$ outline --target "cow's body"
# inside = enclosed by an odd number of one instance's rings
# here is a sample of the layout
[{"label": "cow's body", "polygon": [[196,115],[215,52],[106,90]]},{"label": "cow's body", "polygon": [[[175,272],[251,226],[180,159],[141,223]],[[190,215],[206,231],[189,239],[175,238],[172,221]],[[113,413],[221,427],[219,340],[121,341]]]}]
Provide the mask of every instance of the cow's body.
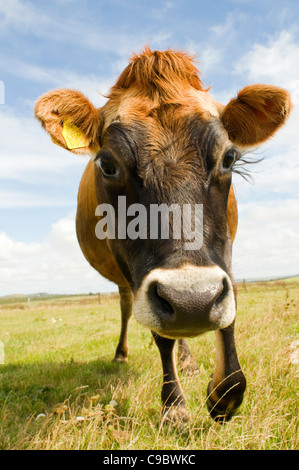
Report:
[{"label": "cow's body", "polygon": [[[173,351],[175,340],[179,339],[179,358],[184,367],[192,370],[196,367],[185,339],[214,329],[216,337],[216,368],[208,388],[207,404],[212,417],[218,420],[228,420],[241,403],[246,384],[237,356],[234,341],[234,328],[236,292],[231,265],[231,251],[237,228],[237,207],[231,179],[233,166],[240,157],[240,150],[261,143],[272,135],[285,121],[291,106],[288,93],[279,88],[262,85],[247,86],[226,107],[218,103],[203,88],[192,59],[188,55],[171,51],[155,52],[146,49],[143,54],[134,57],[111,90],[107,104],[98,110],[80,93],[70,90],[58,90],[44,95],[36,104],[36,115],[56,143],[76,153],[88,152],[94,157],[88,164],[81,180],[78,197],[77,233],[80,246],[88,262],[102,275],[119,286],[122,317],[121,334],[115,357],[116,361],[126,361],[128,355],[127,328],[133,305],[136,319],[151,330],[161,355],[164,379],[162,394],[163,408],[167,418],[185,416],[185,400],[176,371]],[[116,201],[125,196],[131,208],[142,206],[148,216],[154,206],[203,206],[203,227],[201,245],[190,245],[178,237],[148,236],[152,228],[145,219],[146,231],[134,237],[115,236],[99,237],[95,232],[97,208],[105,204],[113,208],[116,219],[121,220]],[[196,227],[197,219],[193,215],[189,222]],[[126,219],[127,229],[129,224],[131,212]],[[172,230],[176,223],[172,213]]]},{"label": "cow's body", "polygon": [[100,240],[96,237],[95,230],[95,214],[96,208],[99,204],[96,197],[95,183],[94,166],[92,161],[89,161],[82,177],[78,194],[78,202],[76,222],[77,235],[82,252],[92,267],[105,277],[116,284],[120,287],[128,287],[128,283],[121,272],[113,255],[108,246],[107,239]]}]

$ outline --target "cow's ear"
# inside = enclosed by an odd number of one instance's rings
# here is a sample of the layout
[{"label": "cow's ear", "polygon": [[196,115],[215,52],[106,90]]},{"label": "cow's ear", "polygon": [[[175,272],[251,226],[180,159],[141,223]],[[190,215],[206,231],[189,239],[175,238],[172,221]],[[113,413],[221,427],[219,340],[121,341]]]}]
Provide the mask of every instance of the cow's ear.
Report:
[{"label": "cow's ear", "polygon": [[35,108],[35,115],[42,125],[51,136],[54,143],[62,147],[75,153],[89,153],[96,154],[99,149],[99,135],[101,124],[101,119],[99,110],[95,108],[83,94],[77,91],[64,89],[59,89],[47,93],[38,99]]},{"label": "cow's ear", "polygon": [[290,112],[292,105],[289,93],[285,90],[277,87],[265,85],[253,85],[246,87],[238,93],[238,97],[233,99],[222,109],[221,118],[224,126],[228,133],[230,140],[237,145],[244,147],[248,147],[256,145],[266,140],[274,134],[279,127],[283,125]]}]

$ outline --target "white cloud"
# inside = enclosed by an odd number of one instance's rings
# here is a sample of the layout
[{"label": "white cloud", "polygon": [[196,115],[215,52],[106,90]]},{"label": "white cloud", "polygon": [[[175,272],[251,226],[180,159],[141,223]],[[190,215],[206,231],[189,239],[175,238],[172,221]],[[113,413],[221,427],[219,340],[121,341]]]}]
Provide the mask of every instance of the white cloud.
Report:
[{"label": "white cloud", "polygon": [[1,246],[0,258],[1,264],[8,262],[13,265],[18,265],[19,261],[23,256],[27,256],[40,255],[42,251],[41,245],[36,243],[29,243],[27,244],[19,241],[15,242],[9,238],[3,231],[0,235],[0,248]]},{"label": "white cloud", "polygon": [[[76,16],[66,18],[63,14],[57,15],[51,8],[51,4],[48,4],[47,13],[44,13],[44,4],[30,1],[16,0],[0,0],[0,34],[5,36],[15,30],[21,35],[28,33],[50,39],[55,42],[63,40],[64,42],[71,43],[78,41],[80,35],[89,37],[90,33],[94,35],[89,24],[81,20],[80,15],[78,20]],[[78,9],[75,10],[79,16],[80,6],[76,1]],[[84,5],[81,6],[84,10]]]},{"label": "white cloud", "polygon": [[79,90],[88,97],[96,107],[100,107],[104,105],[107,100],[103,95],[106,95],[113,83],[113,80],[102,80],[93,75],[78,74],[69,70],[63,70],[37,66],[33,64],[23,63],[19,63],[14,70],[18,70],[18,75],[22,77],[28,78],[33,81],[45,83],[52,88],[67,88]]},{"label": "white cloud", "polygon": [[22,209],[26,208],[49,207],[69,206],[73,206],[74,202],[67,199],[63,199],[53,196],[45,196],[37,195],[33,190],[31,194],[29,191],[20,191],[16,188],[15,190],[0,190],[0,209]]},{"label": "white cloud", "polygon": [[62,293],[95,292],[106,292],[118,290],[116,286],[99,275],[86,261],[79,247],[75,232],[75,214],[71,213],[53,225],[51,232],[41,243],[26,243],[12,239],[4,233],[0,233],[0,295],[19,293],[27,294],[37,292]]},{"label": "white cloud", "polygon": [[257,158],[265,156],[265,160],[252,166],[255,185],[251,185],[234,177],[240,214],[239,227],[234,250],[234,260],[235,274],[237,278],[251,278],[297,274],[299,270],[299,189],[298,185],[299,177],[299,165],[297,144],[298,136],[299,112],[299,44],[296,40],[294,33],[283,31],[278,35],[269,39],[267,44],[256,44],[235,64],[235,73],[244,76],[245,83],[268,83],[288,89],[291,94],[294,108],[286,125],[271,139],[256,152]]},{"label": "white cloud", "polygon": [[2,70],[6,70],[11,75],[15,75],[21,83],[23,79],[29,80],[33,82],[42,83],[46,87],[45,91],[55,88],[67,88],[76,89],[80,91],[90,99],[96,107],[100,107],[104,105],[107,99],[102,95],[106,95],[116,78],[116,77],[109,79],[103,79],[92,74],[81,73],[79,74],[71,70],[67,69],[44,66],[41,66],[33,63],[25,62],[21,59],[9,56],[2,56],[1,55]]},{"label": "white cloud", "polygon": [[[47,40],[57,44],[71,44],[73,52],[75,46],[92,51],[98,55],[100,51],[111,52],[121,60],[126,59],[136,50],[149,43],[160,46],[161,42],[169,41],[173,33],[160,31],[154,34],[146,28],[144,30],[124,29],[120,27],[111,28],[111,23],[107,21],[107,16],[99,8],[97,16],[88,15],[86,11],[88,7],[85,2],[74,2],[73,10],[66,10],[64,5],[60,5],[61,2],[55,1],[58,6],[59,10],[49,2],[45,13],[44,4],[31,1],[13,0],[0,0],[0,35],[7,39],[9,34],[13,35],[13,31],[17,31],[18,35],[28,34],[39,37],[44,41]],[[169,9],[173,6],[171,2],[166,2],[162,9],[148,9],[148,16],[159,16],[161,20]],[[134,7],[127,3],[126,8],[131,8],[134,14]],[[67,0],[64,0],[64,4],[71,3]]]},{"label": "white cloud", "polygon": [[263,146],[261,152],[265,151],[267,155],[271,154],[271,161],[265,162],[268,168],[263,176],[265,185],[270,184],[273,191],[289,191],[291,186],[296,189],[295,182],[298,177],[298,150],[297,150],[299,115],[299,43],[296,39],[294,33],[287,31],[281,31],[277,37],[270,39],[266,45],[260,44],[254,44],[252,48],[235,64],[235,73],[243,75],[247,83],[254,82],[266,83],[285,88],[290,92],[294,107],[286,124],[274,137]]},{"label": "white cloud", "polygon": [[12,27],[22,28],[28,30],[34,28],[40,28],[43,24],[47,22],[47,16],[41,13],[42,12],[37,12],[33,4],[29,2],[25,3],[19,0],[9,0],[11,1],[0,0],[0,23],[2,32],[5,33]]},{"label": "white cloud", "polygon": [[271,201],[264,204],[261,203],[257,204],[249,203],[246,208],[245,213],[240,212],[240,222],[233,252],[233,266],[236,279],[249,278],[275,277],[299,274],[299,202],[295,199],[288,199],[290,200],[278,201],[274,206]]},{"label": "white cloud", "polygon": [[[40,194],[38,195],[34,194],[34,185],[52,185],[58,182],[58,177],[62,178],[66,176],[73,175],[74,181],[78,181],[88,161],[88,156],[78,157],[64,150],[53,144],[50,138],[35,119],[17,115],[6,106],[4,111],[0,107],[0,136],[1,146],[0,163],[1,167],[0,180],[5,180],[7,184],[6,189],[2,189],[0,202],[1,208],[11,207],[19,200],[22,207],[30,205],[30,200],[33,199],[34,205],[42,205],[43,199]],[[50,193],[44,201],[47,206],[52,202],[59,205],[68,201],[59,201],[54,193]],[[28,194],[23,194],[19,187],[19,183],[24,183],[31,186]]]},{"label": "white cloud", "polygon": [[252,159],[265,157],[264,160],[251,165],[246,165],[253,179],[253,185],[245,181],[238,175],[234,175],[233,179],[236,190],[237,198],[240,202],[255,200],[263,201],[265,199],[273,198],[275,206],[275,201],[278,196],[282,198],[299,197],[299,189],[298,185],[299,177],[299,165],[298,152],[294,144],[289,146],[281,145],[284,139],[281,135],[281,142],[278,137],[275,143],[268,143],[259,151],[252,155]]},{"label": "white cloud", "polygon": [[281,31],[278,36],[269,40],[268,44],[254,44],[251,50],[242,57],[235,66],[235,73],[246,76],[247,82],[257,82],[270,84],[287,89],[290,93],[294,107],[286,126],[279,132],[279,142],[286,144],[287,150],[291,143],[297,142],[298,135],[299,113],[299,42],[295,39],[295,34],[289,31]]},{"label": "white cloud", "polygon": [[[216,73],[217,75],[222,74],[222,71],[226,69],[227,61],[224,66],[224,62],[229,54],[231,55],[232,47],[236,48],[234,44],[236,40],[238,29],[240,25],[245,19],[244,15],[236,12],[227,14],[225,20],[222,22],[212,26],[205,31],[205,40],[201,42],[197,42],[192,40],[187,43],[187,50],[198,57],[200,69],[203,74],[203,81],[205,84],[205,78]],[[235,95],[235,89],[233,94],[230,98]],[[211,85],[211,83],[206,83],[207,85]]]},{"label": "white cloud", "polygon": [[246,74],[249,80],[258,81],[264,81],[284,87],[289,88],[295,93],[296,99],[299,97],[298,85],[299,81],[299,44],[295,39],[295,34],[288,31],[281,31],[277,38],[271,38],[266,45],[262,44],[254,44],[251,50],[244,55],[235,66],[235,72],[239,74]]}]

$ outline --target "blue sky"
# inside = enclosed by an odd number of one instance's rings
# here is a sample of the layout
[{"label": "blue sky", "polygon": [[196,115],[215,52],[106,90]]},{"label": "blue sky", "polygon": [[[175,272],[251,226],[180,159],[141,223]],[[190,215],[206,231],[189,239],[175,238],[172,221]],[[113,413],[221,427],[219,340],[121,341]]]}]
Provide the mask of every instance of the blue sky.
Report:
[{"label": "blue sky", "polygon": [[177,48],[190,51],[197,56],[203,82],[212,87],[211,94],[224,104],[244,86],[251,83],[269,83],[287,88],[291,92],[294,104],[292,115],[284,129],[255,153],[265,159],[253,169],[255,184],[251,185],[235,174],[234,181],[239,203],[240,220],[233,260],[236,279],[291,275],[299,272],[299,158],[297,149],[299,113],[299,2],[295,0],[222,0],[198,1],[72,0],[29,1],[25,0],[0,0],[0,79],[5,89],[5,103],[0,105],[0,295],[43,291],[71,293],[114,290],[115,286],[99,276],[88,264],[79,250],[75,235],[74,218],[78,185],[88,157],[77,157],[55,146],[33,118],[34,101],[45,92],[58,86],[82,90],[99,108],[106,101],[103,97],[125,66],[129,57],[148,43],[153,49]]}]

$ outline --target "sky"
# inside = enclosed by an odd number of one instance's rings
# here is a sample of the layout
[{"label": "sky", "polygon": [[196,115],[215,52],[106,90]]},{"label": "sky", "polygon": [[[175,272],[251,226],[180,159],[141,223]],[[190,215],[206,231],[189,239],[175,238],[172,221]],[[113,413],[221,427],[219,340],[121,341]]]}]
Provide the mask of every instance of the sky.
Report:
[{"label": "sky", "polygon": [[244,181],[240,175],[234,175],[233,180],[238,200],[239,228],[233,251],[233,268],[236,279],[268,278],[299,274],[299,157],[297,147],[299,128],[299,0],[167,0],[47,0],[0,0],[0,295],[41,292],[60,293],[106,292],[117,290],[116,286],[102,277],[89,266],[78,246],[74,225],[78,186],[89,157],[74,155],[54,145],[33,116],[34,104],[38,97],[49,90],[62,87],[81,90],[98,108],[106,102],[104,95],[114,83],[134,52],[140,52],[145,45],[161,50],[171,48],[192,52],[198,60],[202,80],[216,100],[225,104],[247,84],[266,83],[286,88],[291,94],[294,107],[286,126],[255,152],[254,156],[264,159],[250,168],[255,184]]}]

